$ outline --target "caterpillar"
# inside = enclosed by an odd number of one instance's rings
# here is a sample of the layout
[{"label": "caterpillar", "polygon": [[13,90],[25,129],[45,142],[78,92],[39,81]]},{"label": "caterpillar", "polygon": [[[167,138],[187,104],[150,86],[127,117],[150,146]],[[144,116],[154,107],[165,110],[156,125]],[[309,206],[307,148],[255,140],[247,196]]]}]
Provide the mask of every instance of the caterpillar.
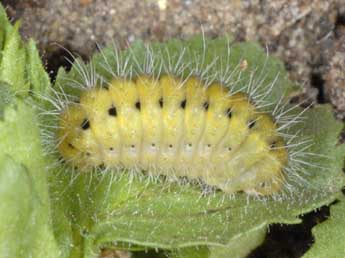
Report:
[{"label": "caterpillar", "polygon": [[196,63],[187,65],[182,62],[186,49],[180,50],[173,61],[161,57],[149,48],[145,49],[144,63],[138,64],[136,53],[131,52],[124,58],[116,48],[113,54],[115,61],[113,67],[105,54],[101,53],[103,61],[103,72],[97,72],[94,67],[85,68],[77,61],[77,71],[84,80],[76,83],[80,93],[71,102],[64,92],[65,99],[58,111],[57,141],[56,148],[64,161],[80,171],[89,170],[96,167],[104,167],[117,170],[142,171],[148,175],[195,179],[228,193],[244,192],[260,196],[269,196],[280,192],[287,184],[291,141],[281,129],[296,123],[300,114],[294,116],[288,121],[281,117],[288,112],[280,107],[277,102],[269,112],[262,107],[273,105],[264,101],[271,93],[278,75],[270,85],[262,88],[262,77],[241,88],[234,86],[234,73],[240,78],[241,72],[247,68],[247,60],[240,61],[237,67],[224,69],[211,78],[205,71],[215,67],[213,62],[207,67],[198,63],[205,61],[205,45],[201,55],[196,58]]}]

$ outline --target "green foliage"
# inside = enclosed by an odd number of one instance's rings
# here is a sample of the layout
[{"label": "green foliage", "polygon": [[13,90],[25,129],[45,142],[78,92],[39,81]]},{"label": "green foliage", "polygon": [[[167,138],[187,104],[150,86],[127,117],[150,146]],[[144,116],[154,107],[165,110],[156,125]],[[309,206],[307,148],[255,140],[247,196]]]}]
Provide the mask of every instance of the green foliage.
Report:
[{"label": "green foliage", "polygon": [[15,91],[26,91],[29,89],[29,85],[26,82],[24,77],[26,60],[25,50],[22,46],[22,43],[18,31],[19,27],[19,23],[16,23],[14,27],[10,26],[5,26],[5,39],[3,43],[3,48],[1,51],[0,77],[1,80],[6,82],[11,85]]},{"label": "green foliage", "polygon": [[[118,173],[96,171],[80,174],[57,162],[57,158],[44,154],[38,124],[44,123],[33,106],[40,105],[40,95],[49,94],[49,78],[44,70],[33,42],[23,43],[18,33],[18,24],[12,27],[7,20],[4,10],[0,8],[0,206],[0,257],[96,257],[101,247],[109,247],[134,251],[134,257],[144,257],[143,250],[160,249],[160,257],[181,258],[211,258],[244,257],[262,242],[268,225],[272,223],[300,223],[298,216],[335,200],[344,184],[344,175],[342,171],[345,148],[337,143],[343,125],[334,120],[330,106],[317,106],[305,112],[305,122],[293,128],[293,132],[302,131],[301,137],[308,135],[314,143],[310,150],[318,156],[306,156],[305,161],[316,165],[307,167],[303,178],[307,183],[293,186],[295,191],[278,199],[259,200],[238,192],[234,199],[220,192],[202,197],[199,187],[192,184],[183,185],[175,182],[167,182],[163,180],[151,181],[142,176],[134,177],[125,171]],[[219,63],[209,70],[210,74],[229,65],[236,68],[242,60],[248,61],[248,67],[240,73],[242,78],[233,87],[240,87],[248,84],[254,71],[267,89],[279,73],[280,77],[270,97],[271,102],[277,102],[280,95],[296,90],[296,86],[290,82],[281,62],[267,55],[256,43],[234,43],[231,48],[232,54],[230,59],[222,58],[228,50],[228,38],[204,41],[200,36],[185,42],[175,40],[151,45],[153,51],[168,60],[168,53],[172,64],[176,63],[181,49],[186,49],[184,60],[193,62],[195,54],[201,56],[207,46],[202,67],[206,68],[215,57],[219,57]],[[70,81],[83,81],[80,72],[75,65],[69,73],[61,69],[56,82],[68,93],[79,94],[73,89],[66,86]],[[97,72],[109,79],[110,74],[104,67],[104,55],[115,70],[116,64],[111,47],[96,55],[92,59]],[[129,64],[144,61],[145,46],[138,41],[131,48],[119,53],[123,59],[135,52],[138,60],[129,59]],[[334,219],[329,221],[329,232],[336,229],[333,225],[340,222],[341,208],[334,208]],[[316,238],[325,233],[315,229]]]},{"label": "green foliage", "polygon": [[210,247],[210,254],[211,252],[210,258],[226,258],[230,257],[235,258],[240,258],[245,257],[253,250],[263,242],[265,237],[266,230],[267,229],[259,226],[258,229],[254,229],[249,231],[244,232],[238,236],[238,238],[231,241],[224,247]]},{"label": "green foliage", "polygon": [[[23,44],[18,33],[18,24],[13,27],[7,20],[4,9],[0,6],[0,85],[0,243],[0,257],[50,257],[54,258],[59,257],[60,252],[54,237],[51,224],[50,201],[48,193],[47,174],[47,164],[43,155],[37,117],[28,96],[25,100],[20,99],[27,95],[31,86],[35,92],[38,84],[29,74],[36,74],[42,83],[48,77],[43,68],[36,49],[33,43]],[[49,87],[49,80],[44,82],[44,87]],[[27,54],[31,58],[26,58]]]},{"label": "green foliage", "polygon": [[0,81],[0,119],[3,119],[4,111],[6,106],[11,103],[13,99],[13,95],[11,91],[11,88],[7,83]]},{"label": "green foliage", "polygon": [[59,257],[59,251],[55,241],[51,225],[50,203],[48,193],[48,187],[46,177],[47,169],[42,152],[37,121],[34,113],[31,108],[26,105],[22,101],[18,99],[6,107],[3,118],[0,122],[0,220],[0,257],[7,257]]},{"label": "green foliage", "polygon": [[29,222],[32,210],[36,202],[34,197],[35,195],[31,186],[31,180],[25,168],[14,162],[11,158],[2,154],[0,158],[1,164],[0,171],[2,172],[0,175],[0,189],[1,196],[0,217],[1,221],[0,228],[0,244],[0,252],[3,257],[23,257],[31,248],[31,242],[22,238],[26,232],[26,226]]},{"label": "green foliage", "polygon": [[[26,57],[27,55],[26,70],[27,77],[26,79],[29,83],[31,92],[39,94],[44,94],[48,92],[49,90],[50,83],[50,79],[43,66],[36,45],[34,41],[30,39],[28,43],[26,45]],[[41,100],[40,99],[38,95],[37,97],[37,101]]]},{"label": "green foliage", "polygon": [[339,202],[339,203],[332,205],[330,209],[330,215],[329,219],[316,226],[312,230],[313,234],[315,238],[315,242],[311,248],[302,258],[321,258],[325,257],[332,258],[343,258],[345,255],[345,199],[343,196]]},{"label": "green foliage", "polygon": [[0,4],[0,81],[4,82],[11,85],[12,91],[17,94],[25,96],[30,92],[37,93],[44,93],[50,84],[49,76],[45,71],[35,44],[31,39],[27,45],[23,42],[18,32],[20,23],[18,21],[13,27],[8,21],[5,11]]}]

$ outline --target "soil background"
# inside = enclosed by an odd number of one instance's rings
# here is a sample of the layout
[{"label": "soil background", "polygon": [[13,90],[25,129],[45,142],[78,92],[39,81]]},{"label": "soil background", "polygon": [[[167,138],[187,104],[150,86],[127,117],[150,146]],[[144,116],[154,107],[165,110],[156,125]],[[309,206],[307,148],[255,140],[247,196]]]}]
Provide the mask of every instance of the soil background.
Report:
[{"label": "soil background", "polygon": [[[345,0],[189,0],[2,0],[12,21],[20,19],[22,23],[21,34],[26,38],[34,38],[38,44],[47,67],[53,78],[58,66],[69,66],[64,57],[68,55],[64,48],[87,59],[99,45],[116,42],[124,47],[139,38],[145,41],[163,41],[170,38],[188,38],[204,31],[205,35],[211,37],[231,34],[239,41],[258,41],[262,46],[267,48],[270,54],[280,58],[289,72],[291,79],[303,85],[303,91],[300,98],[315,103],[329,103],[333,106],[335,116],[340,120],[345,120]],[[272,225],[263,245],[255,250],[249,258],[299,258],[313,244],[313,238],[309,229],[328,217],[328,207],[323,207],[319,211],[304,215],[302,224],[290,226]],[[104,257],[116,257],[121,256],[104,251]]]}]

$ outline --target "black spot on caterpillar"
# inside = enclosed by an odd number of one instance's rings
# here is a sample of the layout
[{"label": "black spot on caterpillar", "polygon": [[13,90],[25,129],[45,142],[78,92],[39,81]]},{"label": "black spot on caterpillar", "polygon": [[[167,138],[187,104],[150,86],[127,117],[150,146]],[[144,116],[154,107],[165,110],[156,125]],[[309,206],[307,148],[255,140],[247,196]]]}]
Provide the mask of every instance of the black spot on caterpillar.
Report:
[{"label": "black spot on caterpillar", "polygon": [[184,99],[181,103],[181,105],[180,105],[182,109],[185,109],[186,105],[186,99]]},{"label": "black spot on caterpillar", "polygon": [[208,111],[209,105],[209,103],[208,102],[204,102],[203,105],[205,111]]},{"label": "black spot on caterpillar", "polygon": [[140,111],[141,107],[140,101],[137,101],[135,104],[136,109]]},{"label": "black spot on caterpillar", "polygon": [[86,117],[81,124],[81,128],[84,130],[86,130],[90,128],[90,123],[88,119]]},{"label": "black spot on caterpillar", "polygon": [[228,108],[226,111],[226,113],[229,119],[231,119],[232,115],[231,108]]},{"label": "black spot on caterpillar", "polygon": [[248,124],[248,128],[251,129],[255,126],[256,122],[257,121],[249,121]]},{"label": "black spot on caterpillar", "polygon": [[109,108],[108,113],[111,117],[112,116],[116,117],[117,115],[116,107],[115,106],[111,106],[113,107]]}]

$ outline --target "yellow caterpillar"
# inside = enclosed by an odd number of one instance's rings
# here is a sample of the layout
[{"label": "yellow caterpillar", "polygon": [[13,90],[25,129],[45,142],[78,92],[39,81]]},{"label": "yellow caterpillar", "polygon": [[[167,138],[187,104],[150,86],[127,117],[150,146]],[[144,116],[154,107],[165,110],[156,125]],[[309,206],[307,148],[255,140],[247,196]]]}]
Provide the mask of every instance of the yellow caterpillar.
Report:
[{"label": "yellow caterpillar", "polygon": [[278,133],[276,123],[271,115],[259,111],[246,93],[229,93],[229,89],[214,80],[209,86],[195,76],[191,76],[184,80],[172,75],[161,75],[157,78],[145,75],[139,75],[134,79],[125,79],[116,77],[108,83],[108,87],[94,87],[83,91],[78,102],[67,105],[60,114],[58,134],[58,151],[67,162],[82,170],[102,165],[112,168],[143,170],[148,174],[184,177],[203,180],[207,184],[219,188],[228,193],[243,191],[251,194],[264,195],[271,195],[281,190],[285,177],[283,170],[288,161],[288,152],[283,139]]}]

